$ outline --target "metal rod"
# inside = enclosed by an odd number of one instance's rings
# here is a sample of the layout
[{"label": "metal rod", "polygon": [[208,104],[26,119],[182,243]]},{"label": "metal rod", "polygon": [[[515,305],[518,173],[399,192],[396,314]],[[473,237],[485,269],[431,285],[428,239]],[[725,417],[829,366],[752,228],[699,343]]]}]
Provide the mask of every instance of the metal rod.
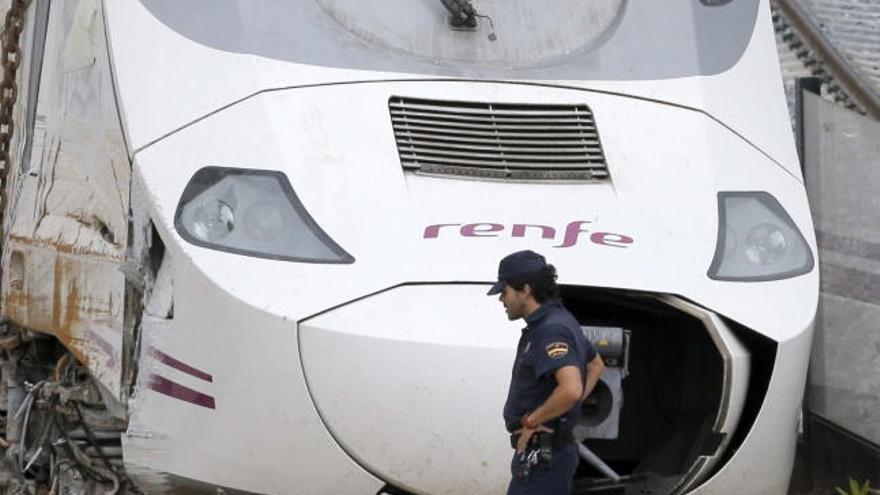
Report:
[{"label": "metal rod", "polygon": [[108,458],[121,458],[123,455],[123,451],[122,447],[116,446],[102,446],[99,451],[96,447],[92,446],[88,446],[86,447],[82,447],[83,451],[88,455],[98,455],[102,454]]},{"label": "metal rod", "polygon": [[[92,430],[92,434],[94,438],[100,440],[117,439],[121,438],[122,432],[117,430]],[[67,436],[72,439],[87,439],[86,432],[81,428],[77,428],[68,432]]]},{"label": "metal rod", "polygon": [[7,394],[7,403],[6,407],[9,415],[7,419],[6,432],[6,441],[10,444],[16,444],[20,438],[20,428],[21,422],[16,416],[27,396],[16,363],[10,360],[6,360],[2,366],[2,377],[6,380]]},{"label": "metal rod", "polygon": [[580,456],[589,464],[594,467],[607,477],[615,482],[619,482],[622,477],[606,464],[595,454],[580,442],[578,448]]}]

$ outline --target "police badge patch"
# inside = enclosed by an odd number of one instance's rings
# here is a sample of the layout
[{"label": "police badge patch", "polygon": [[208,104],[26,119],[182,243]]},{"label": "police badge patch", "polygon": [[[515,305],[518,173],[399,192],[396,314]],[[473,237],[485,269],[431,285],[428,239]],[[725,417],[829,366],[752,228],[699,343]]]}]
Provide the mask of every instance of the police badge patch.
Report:
[{"label": "police badge patch", "polygon": [[546,351],[548,356],[552,359],[557,359],[561,358],[565,356],[569,353],[569,347],[567,343],[563,342],[554,342],[546,346]]}]

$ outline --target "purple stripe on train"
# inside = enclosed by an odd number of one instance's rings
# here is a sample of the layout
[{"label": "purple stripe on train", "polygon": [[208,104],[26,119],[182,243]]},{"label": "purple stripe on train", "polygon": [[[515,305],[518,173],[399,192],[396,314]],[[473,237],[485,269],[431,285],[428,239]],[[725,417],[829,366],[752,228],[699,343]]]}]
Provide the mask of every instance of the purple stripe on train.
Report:
[{"label": "purple stripe on train", "polygon": [[213,376],[174,358],[155,348],[150,349],[152,356],[164,364],[183,372],[209,382],[213,382]]},{"label": "purple stripe on train", "polygon": [[167,379],[161,376],[155,374],[151,376],[149,388],[164,395],[210,409],[215,409],[215,399],[211,396],[207,395],[184,386]]}]

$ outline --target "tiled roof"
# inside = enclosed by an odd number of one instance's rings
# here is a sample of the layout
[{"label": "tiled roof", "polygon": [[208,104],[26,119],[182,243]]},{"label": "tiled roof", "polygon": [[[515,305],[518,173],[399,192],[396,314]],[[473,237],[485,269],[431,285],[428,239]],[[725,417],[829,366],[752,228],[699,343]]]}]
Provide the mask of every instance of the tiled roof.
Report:
[{"label": "tiled roof", "polygon": [[800,0],[809,16],[822,32],[859,73],[868,80],[875,91],[880,91],[880,0]]},{"label": "tiled roof", "polygon": [[[821,35],[830,42],[861,80],[876,92],[880,94],[880,0],[796,0]],[[776,29],[778,50],[783,77],[790,104],[792,103],[794,79],[801,77],[815,76],[824,79],[823,94],[828,98],[853,109],[861,110],[826,68],[821,58],[799,35],[797,31],[778,9],[774,8],[774,25]]]}]

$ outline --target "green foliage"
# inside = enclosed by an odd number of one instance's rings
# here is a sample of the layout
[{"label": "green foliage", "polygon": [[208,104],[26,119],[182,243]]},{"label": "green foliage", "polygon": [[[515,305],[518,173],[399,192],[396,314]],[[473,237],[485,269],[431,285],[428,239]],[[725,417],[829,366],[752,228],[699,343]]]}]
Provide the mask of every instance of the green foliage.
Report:
[{"label": "green foliage", "polygon": [[880,490],[872,489],[869,482],[867,480],[860,486],[858,482],[854,479],[850,477],[849,482],[849,492],[839,487],[836,487],[836,492],[840,495],[880,495]]}]

